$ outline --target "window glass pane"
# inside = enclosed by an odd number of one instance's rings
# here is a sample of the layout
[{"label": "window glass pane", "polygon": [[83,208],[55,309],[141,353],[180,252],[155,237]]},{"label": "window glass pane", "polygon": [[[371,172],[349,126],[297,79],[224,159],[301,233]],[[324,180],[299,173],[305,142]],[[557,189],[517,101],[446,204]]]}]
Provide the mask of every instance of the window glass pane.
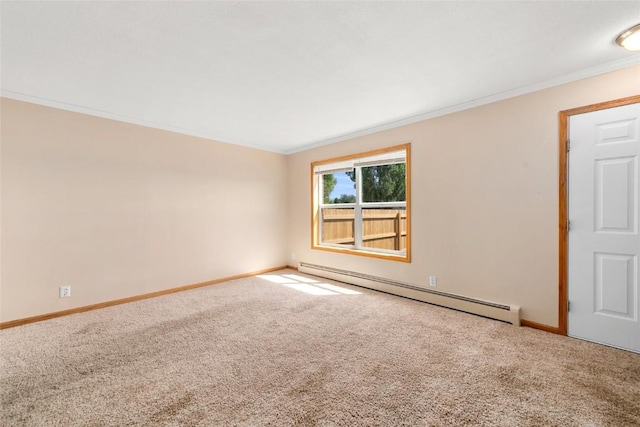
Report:
[{"label": "window glass pane", "polygon": [[363,234],[362,238],[364,247],[391,250],[402,251],[406,250],[406,207],[401,208],[363,208]]},{"label": "window glass pane", "polygon": [[354,179],[355,175],[353,171],[348,172],[338,172],[331,174],[322,175],[323,191],[323,204],[350,203],[355,203],[355,196],[356,192]]},{"label": "window glass pane", "polygon": [[407,209],[410,199],[409,189],[410,185],[408,173],[410,169],[410,144],[403,144],[390,147],[311,163],[314,194],[312,195],[314,204],[312,213],[313,235],[312,247],[316,249],[409,262],[411,261],[410,237],[408,233],[410,226],[410,213]]},{"label": "window glass pane", "polygon": [[321,208],[322,222],[322,234],[321,239],[322,243],[354,246],[354,218],[355,208]]},{"label": "window glass pane", "polygon": [[406,201],[406,194],[405,189],[406,185],[405,174],[405,163],[394,164],[366,167],[362,167],[362,202],[389,202]]}]

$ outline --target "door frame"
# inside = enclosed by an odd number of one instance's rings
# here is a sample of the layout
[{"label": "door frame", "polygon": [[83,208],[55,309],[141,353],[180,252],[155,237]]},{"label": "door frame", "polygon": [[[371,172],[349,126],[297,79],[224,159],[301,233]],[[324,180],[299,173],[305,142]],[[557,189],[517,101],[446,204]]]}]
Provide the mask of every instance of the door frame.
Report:
[{"label": "door frame", "polygon": [[617,107],[640,102],[640,94],[629,97],[575,108],[559,112],[559,142],[558,146],[559,170],[559,221],[558,225],[559,233],[559,273],[558,282],[559,286],[558,321],[558,328],[544,328],[558,334],[567,335],[568,329],[568,233],[568,152],[569,120],[570,116],[580,114],[611,108]]}]

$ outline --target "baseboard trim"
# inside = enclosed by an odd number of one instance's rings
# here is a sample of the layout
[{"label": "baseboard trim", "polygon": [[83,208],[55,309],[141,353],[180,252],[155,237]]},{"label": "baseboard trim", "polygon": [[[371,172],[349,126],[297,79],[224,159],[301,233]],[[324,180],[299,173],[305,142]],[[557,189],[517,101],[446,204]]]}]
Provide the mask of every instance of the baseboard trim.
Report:
[{"label": "baseboard trim", "polygon": [[528,327],[541,330],[552,333],[562,335],[567,335],[559,327],[555,327],[548,325],[535,322],[528,320],[522,319],[520,323],[524,327]]},{"label": "baseboard trim", "polygon": [[[285,265],[222,278],[177,287],[134,296],[85,306],[18,319],[4,322],[0,322],[0,330],[65,316],[94,310],[128,303],[194,289],[221,283],[228,281],[235,280],[285,269],[299,270],[297,266]],[[520,325],[524,327],[528,327],[548,332],[563,335],[567,335],[560,328],[524,319],[521,319]]]},{"label": "baseboard trim", "polygon": [[128,303],[161,296],[208,286],[232,280],[235,280],[280,270],[293,267],[285,266],[279,266],[257,271],[196,283],[134,296],[120,299],[103,302],[45,314],[3,322],[0,323],[0,330],[24,325],[37,322],[65,316],[94,310]]}]

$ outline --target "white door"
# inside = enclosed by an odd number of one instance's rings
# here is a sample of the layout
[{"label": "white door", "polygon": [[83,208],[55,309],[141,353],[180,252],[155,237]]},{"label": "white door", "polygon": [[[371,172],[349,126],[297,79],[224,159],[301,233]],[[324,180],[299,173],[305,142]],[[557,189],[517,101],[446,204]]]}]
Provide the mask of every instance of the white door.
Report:
[{"label": "white door", "polygon": [[570,336],[629,350],[640,353],[640,293],[638,287],[638,258],[640,254],[639,217],[638,201],[640,197],[638,167],[638,157],[640,150],[640,103],[569,116],[569,188],[568,212],[569,224],[568,247],[568,296],[570,306],[568,316],[568,332]]}]

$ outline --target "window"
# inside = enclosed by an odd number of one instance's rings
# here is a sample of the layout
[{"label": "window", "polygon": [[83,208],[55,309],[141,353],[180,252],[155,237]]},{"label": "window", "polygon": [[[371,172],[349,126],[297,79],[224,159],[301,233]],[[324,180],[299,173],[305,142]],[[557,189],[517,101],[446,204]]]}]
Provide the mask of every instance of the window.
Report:
[{"label": "window", "polygon": [[313,237],[313,248],[410,262],[410,143],[370,152],[312,163]]}]

